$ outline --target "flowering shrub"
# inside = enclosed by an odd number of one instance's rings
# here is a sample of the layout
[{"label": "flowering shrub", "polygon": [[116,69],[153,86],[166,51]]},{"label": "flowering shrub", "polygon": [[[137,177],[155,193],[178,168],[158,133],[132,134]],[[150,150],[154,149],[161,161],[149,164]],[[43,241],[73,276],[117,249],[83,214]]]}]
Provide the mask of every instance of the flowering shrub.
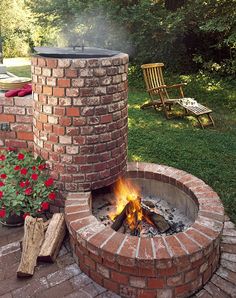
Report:
[{"label": "flowering shrub", "polygon": [[53,184],[53,179],[48,177],[48,175],[45,162],[40,158],[34,159],[31,153],[22,151],[18,152],[10,148],[7,150],[0,151],[0,217],[2,218],[7,217],[12,214],[21,215],[25,218],[27,215],[38,216],[49,208],[49,202],[55,199],[56,195]]}]

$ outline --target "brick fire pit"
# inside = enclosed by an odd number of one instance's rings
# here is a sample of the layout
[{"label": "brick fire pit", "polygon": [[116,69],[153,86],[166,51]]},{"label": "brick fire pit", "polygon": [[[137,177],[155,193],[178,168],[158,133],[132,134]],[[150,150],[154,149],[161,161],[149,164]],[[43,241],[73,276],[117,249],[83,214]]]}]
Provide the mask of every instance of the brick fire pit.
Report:
[{"label": "brick fire pit", "polygon": [[65,210],[67,224],[70,234],[70,241],[76,259],[81,269],[94,280],[98,283],[124,297],[188,297],[202,287],[210,278],[219,264],[220,238],[223,229],[224,211],[222,204],[217,194],[201,180],[185,172],[170,167],[153,164],[141,163],[129,163],[126,176],[142,185],[151,186],[150,191],[155,191],[155,182],[158,187],[157,192],[159,196],[164,195],[167,200],[174,195],[179,198],[177,204],[183,203],[185,209],[192,208],[195,219],[193,225],[184,232],[169,236],[157,236],[153,238],[141,238],[122,234],[106,227],[92,215],[91,206],[93,198],[91,192],[83,193],[68,193]]}]

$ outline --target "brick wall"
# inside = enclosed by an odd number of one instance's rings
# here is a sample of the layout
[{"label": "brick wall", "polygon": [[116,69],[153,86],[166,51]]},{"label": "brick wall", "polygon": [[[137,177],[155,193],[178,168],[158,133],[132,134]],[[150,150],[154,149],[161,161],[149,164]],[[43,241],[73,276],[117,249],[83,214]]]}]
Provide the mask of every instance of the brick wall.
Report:
[{"label": "brick wall", "polygon": [[0,147],[12,147],[28,149],[33,149],[33,117],[32,113],[33,111],[32,107],[33,101],[31,95],[23,97],[14,97],[6,98],[3,92],[0,96],[0,124],[9,124],[9,128],[6,130],[0,130]]}]

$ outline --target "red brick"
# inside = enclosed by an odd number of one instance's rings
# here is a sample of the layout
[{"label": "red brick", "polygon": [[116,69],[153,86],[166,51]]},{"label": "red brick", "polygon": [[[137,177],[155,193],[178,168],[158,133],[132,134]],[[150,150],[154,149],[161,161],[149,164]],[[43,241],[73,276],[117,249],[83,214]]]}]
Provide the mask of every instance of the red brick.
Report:
[{"label": "red brick", "polygon": [[[106,228],[95,235],[89,239],[88,243],[88,247],[89,245],[92,249],[91,244],[94,247],[98,248],[112,235],[114,231],[110,228],[108,227]],[[98,250],[95,251],[95,252],[91,250],[93,253],[98,254]]]},{"label": "red brick", "polygon": [[16,122],[21,123],[30,123],[32,126],[33,118],[32,116],[16,115]]},{"label": "red brick", "polygon": [[22,140],[6,140],[6,146],[16,148],[27,148],[27,142]]},{"label": "red brick", "polygon": [[203,284],[207,283],[210,279],[212,275],[212,269],[210,265],[205,272],[203,274]]},{"label": "red brick", "polygon": [[150,265],[154,265],[154,258],[152,246],[152,242],[151,239],[147,238],[141,238],[140,241],[139,249],[137,257],[137,261],[142,267],[146,265],[146,266],[150,267]]},{"label": "red brick", "polygon": [[48,58],[46,59],[47,67],[52,68],[56,68],[57,66],[57,61],[59,60],[56,59]]},{"label": "red brick", "polygon": [[[190,284],[184,284],[186,285],[182,285],[175,288],[175,293],[177,297],[181,294],[182,295],[184,294],[185,295],[189,294],[191,292],[191,288]],[[184,296],[187,297],[189,296]]]},{"label": "red brick", "polygon": [[172,287],[175,286],[182,285],[184,280],[183,276],[184,278],[183,274],[177,274],[179,275],[168,277],[167,280],[167,285]]},{"label": "red brick", "polygon": [[43,86],[43,93],[47,95],[52,95],[52,87],[48,86]]},{"label": "red brick", "polygon": [[79,212],[71,214],[67,214],[66,216],[66,220],[69,222],[74,221],[78,219],[81,219],[90,215],[91,215],[91,212],[89,211],[79,211]]},{"label": "red brick", "polygon": [[117,252],[117,251],[124,240],[125,239],[125,235],[118,233],[114,233],[114,235],[101,247],[102,249],[101,253],[102,257],[103,257],[109,261],[114,261],[115,257],[115,255]]},{"label": "red brick", "polygon": [[63,88],[57,87],[53,87],[53,96],[59,97],[63,97],[65,94],[65,89]]},{"label": "red brick", "polygon": [[33,137],[33,133],[31,132],[17,132],[17,138],[21,140],[31,140],[35,139]]},{"label": "red brick", "polygon": [[198,269],[195,269],[191,270],[185,273],[185,282],[187,283],[191,281],[192,281],[197,278],[198,274]]},{"label": "red brick", "polygon": [[79,75],[77,75],[77,70],[75,69],[65,69],[65,76],[68,78],[75,78]]},{"label": "red brick", "polygon": [[200,250],[200,246],[199,246],[194,242],[185,235],[187,234],[182,233],[178,233],[177,232],[176,237],[184,246],[189,253],[191,254]]},{"label": "red brick", "polygon": [[44,114],[39,114],[39,121],[43,123],[47,123],[48,121],[48,116]]},{"label": "red brick", "polygon": [[218,236],[219,234],[220,233],[214,230],[204,226],[197,223],[194,223],[192,227],[195,229],[200,231],[209,237],[214,238]]},{"label": "red brick", "polygon": [[101,274],[97,273],[96,271],[90,270],[90,272],[89,276],[96,282],[101,285],[103,285],[103,276],[102,278]]},{"label": "red brick", "polygon": [[15,122],[15,116],[14,115],[10,115],[0,114],[0,122]]},{"label": "red brick", "polygon": [[202,234],[201,234],[196,230],[191,228],[189,229],[185,232],[189,237],[197,242],[200,246],[205,247],[210,243],[211,239],[208,238]]},{"label": "red brick", "polygon": [[63,126],[70,126],[72,122],[71,118],[69,117],[60,117],[59,120],[59,124]]},{"label": "red brick", "polygon": [[114,271],[111,271],[111,279],[115,281],[120,284],[128,284],[129,280],[129,275]]},{"label": "red brick", "polygon": [[168,246],[172,252],[174,256],[175,257],[179,257],[187,254],[185,250],[184,250],[180,244],[174,236],[167,236],[165,239]]},{"label": "red brick", "polygon": [[57,116],[61,116],[65,115],[65,113],[66,109],[63,107],[54,107],[53,112],[54,115]]},{"label": "red brick", "polygon": [[58,81],[58,86],[61,87],[70,87],[71,83],[71,80],[69,79],[59,78]]},{"label": "red brick", "polygon": [[64,127],[56,126],[54,124],[53,129],[53,133],[57,134],[55,135],[60,135],[60,136],[65,134],[65,128]]},{"label": "red brick", "polygon": [[96,266],[96,264],[90,257],[86,256],[84,256],[84,264],[90,268],[94,270],[95,270]]},{"label": "red brick", "polygon": [[126,238],[124,242],[123,241],[123,245],[118,253],[117,258],[118,263],[122,265],[129,266],[133,266],[135,263],[135,259],[139,238],[130,236],[126,236]]},{"label": "red brick", "polygon": [[104,284],[103,284],[105,288],[112,291],[116,293],[119,293],[119,284],[116,282],[106,279],[103,280]]},{"label": "red brick", "polygon": [[172,266],[168,268],[158,268],[157,270],[157,274],[160,276],[172,276],[176,274],[177,272],[177,266],[173,266],[175,265]]},{"label": "red brick", "polygon": [[147,283],[147,287],[150,288],[156,288],[161,289],[165,287],[166,283],[164,278],[148,278]]},{"label": "red brick", "polygon": [[80,109],[75,107],[70,107],[72,108],[66,108],[66,112],[67,116],[79,116],[80,114]]},{"label": "red brick", "polygon": [[44,123],[43,126],[45,132],[50,132],[48,133],[52,132],[53,126],[52,125],[48,123]]},{"label": "red brick", "polygon": [[101,115],[101,122],[102,124],[112,122],[112,114],[108,114],[110,115]]}]

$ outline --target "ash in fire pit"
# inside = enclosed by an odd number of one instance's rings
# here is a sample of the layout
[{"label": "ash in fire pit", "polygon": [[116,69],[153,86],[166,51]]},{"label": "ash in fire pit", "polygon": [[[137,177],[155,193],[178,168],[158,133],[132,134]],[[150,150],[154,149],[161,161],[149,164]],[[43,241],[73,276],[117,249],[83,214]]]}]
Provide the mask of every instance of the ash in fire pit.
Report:
[{"label": "ash in fire pit", "polygon": [[[115,230],[119,232],[142,237],[153,237],[159,235],[170,235],[184,231],[192,224],[192,221],[177,208],[173,207],[169,203],[162,199],[154,196],[149,196],[141,193],[137,187],[132,186],[124,181],[119,180],[115,185],[114,192],[110,192],[96,195],[96,199],[93,202],[93,213],[105,226],[110,226]],[[131,197],[135,198],[135,203],[129,204],[134,201]]]}]

